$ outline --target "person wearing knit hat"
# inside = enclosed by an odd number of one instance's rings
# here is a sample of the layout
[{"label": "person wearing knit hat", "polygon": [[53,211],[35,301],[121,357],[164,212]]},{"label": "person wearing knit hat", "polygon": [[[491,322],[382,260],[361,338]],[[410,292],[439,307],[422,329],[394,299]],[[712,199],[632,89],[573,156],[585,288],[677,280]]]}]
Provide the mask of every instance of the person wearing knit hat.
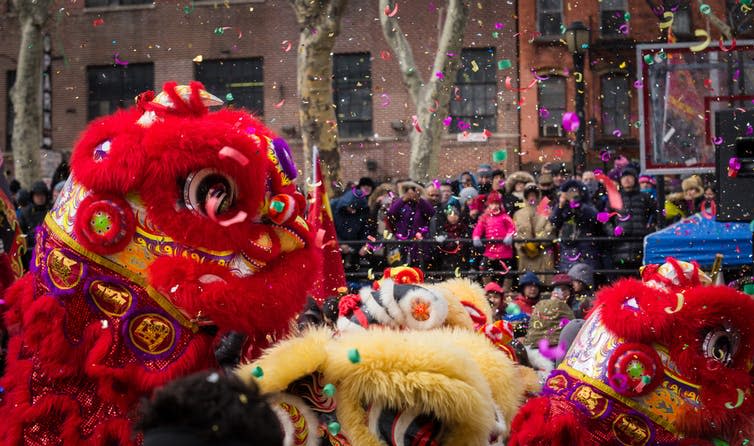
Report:
[{"label": "person wearing knit hat", "polygon": [[542,283],[538,277],[532,272],[526,272],[519,280],[519,287],[522,292],[513,299],[512,303],[518,306],[520,310],[528,315],[531,315],[533,307],[541,298],[541,291]]},{"label": "person wearing knit hat", "polygon": [[574,296],[571,307],[576,318],[584,318],[591,308],[594,298],[594,280],[592,267],[583,263],[577,263],[568,271],[568,275],[572,280],[571,284]]},{"label": "person wearing knit hat", "polygon": [[504,291],[500,285],[493,281],[490,281],[484,288],[486,298],[493,310],[493,318],[496,320],[500,320],[505,313],[504,296]]},{"label": "person wearing knit hat", "polygon": [[682,181],[682,192],[670,194],[666,197],[665,210],[665,215],[666,221],[672,223],[688,217],[700,211],[704,200],[704,191],[702,179],[697,175],[692,175]]},{"label": "person wearing knit hat", "polygon": [[478,190],[473,187],[464,187],[459,194],[458,199],[462,207],[468,205],[468,201],[478,196],[479,194]]},{"label": "person wearing knit hat", "polygon": [[[554,238],[554,230],[544,210],[539,208],[541,203],[539,189],[535,183],[528,183],[524,188],[524,207],[518,210],[513,217],[517,232],[517,239],[537,239],[541,241],[528,241],[515,244],[518,260],[518,268],[522,271],[550,271],[554,269],[554,245],[541,239],[546,239],[550,240]],[[549,284],[549,275],[539,275],[540,280],[545,284]]]},{"label": "person wearing knit hat", "polygon": [[596,268],[599,258],[598,243],[592,238],[602,234],[603,226],[597,219],[597,211],[592,202],[587,189],[584,184],[576,180],[570,180],[562,185],[560,194],[552,209],[549,219],[557,235],[561,239],[559,271],[568,271],[573,264],[579,262],[585,262]]},{"label": "person wearing knit hat", "polygon": [[639,176],[639,187],[640,191],[649,195],[654,199],[657,200],[656,180],[650,175],[643,174]]},{"label": "person wearing knit hat", "polygon": [[[474,247],[480,248],[484,247],[483,259],[480,265],[480,270],[495,271],[505,274],[510,270],[516,268],[513,264],[513,236],[515,232],[515,225],[512,219],[504,210],[502,206],[502,198],[498,192],[492,192],[487,196],[485,213],[480,216],[472,234]],[[507,277],[504,280],[503,287],[506,291],[510,291],[511,279]],[[503,240],[484,243],[481,239],[494,239]],[[484,280],[491,280],[490,276],[486,276]]]},{"label": "person wearing knit hat", "polygon": [[[618,208],[609,207],[609,212],[615,214],[606,224],[608,234],[620,238],[616,242],[611,244],[612,264],[617,268],[634,270],[641,265],[643,254],[643,237],[654,230],[657,220],[657,209],[656,204],[650,196],[641,192],[638,183],[638,171],[630,165],[623,169],[619,181],[622,206]],[[630,238],[634,240],[624,240]]]},{"label": "person wearing knit hat", "polygon": [[542,198],[548,198],[552,203],[556,198],[558,190],[554,187],[552,175],[549,173],[543,173],[538,176],[537,182],[538,186],[539,186]]},{"label": "person wearing knit hat", "polygon": [[505,183],[505,191],[504,206],[509,215],[513,216],[519,209],[523,208],[525,204],[524,191],[526,184],[534,182],[534,177],[526,171],[517,171],[509,175]]}]

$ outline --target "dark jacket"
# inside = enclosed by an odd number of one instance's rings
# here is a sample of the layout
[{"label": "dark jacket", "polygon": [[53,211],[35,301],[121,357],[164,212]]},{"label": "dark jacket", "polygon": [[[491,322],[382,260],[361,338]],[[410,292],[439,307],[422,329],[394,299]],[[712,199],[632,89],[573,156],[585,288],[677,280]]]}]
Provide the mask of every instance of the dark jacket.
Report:
[{"label": "dark jacket", "polygon": [[363,196],[359,196],[352,190],[348,190],[338,198],[333,207],[334,221],[337,236],[339,240],[365,240],[367,235],[369,212],[367,198]]},{"label": "dark jacket", "polygon": [[[549,219],[561,238],[559,271],[568,271],[575,263],[586,263],[596,269],[598,251],[596,242],[588,238],[603,235],[601,224],[596,220],[597,212],[590,199],[589,193],[583,183],[572,180],[563,184],[560,190],[567,190],[574,185],[579,188],[579,201],[577,205],[566,203],[561,207],[557,199],[553,203],[553,210]],[[588,239],[586,240],[578,240],[574,239]]]},{"label": "dark jacket", "polygon": [[[609,209],[619,214],[611,219],[608,226],[611,235],[618,237],[642,237],[653,231],[657,221],[657,211],[655,202],[648,194],[641,192],[636,188],[629,190],[622,189],[620,192],[623,204],[622,210]],[[643,240],[612,243],[612,252],[613,264],[617,267],[624,265],[633,267],[642,261],[643,245]]]}]

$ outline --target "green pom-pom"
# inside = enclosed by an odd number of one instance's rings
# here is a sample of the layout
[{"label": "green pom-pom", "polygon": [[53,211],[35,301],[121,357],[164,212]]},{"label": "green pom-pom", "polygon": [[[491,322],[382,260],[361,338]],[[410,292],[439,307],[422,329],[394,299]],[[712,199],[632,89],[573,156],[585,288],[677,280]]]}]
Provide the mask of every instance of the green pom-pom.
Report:
[{"label": "green pom-pom", "polygon": [[341,427],[339,423],[337,422],[330,422],[327,427],[330,434],[334,436],[336,436],[340,433]]},{"label": "green pom-pom", "polygon": [[323,391],[325,395],[329,397],[333,397],[336,391],[336,389],[334,385],[330,383],[329,383],[324,386]]},{"label": "green pom-pom", "polygon": [[350,362],[354,364],[359,363],[361,359],[360,356],[358,349],[353,348],[355,349],[350,349],[348,352],[348,358]]},{"label": "green pom-pom", "polygon": [[251,371],[252,376],[256,378],[261,378],[264,374],[264,373],[261,367],[257,366]]}]

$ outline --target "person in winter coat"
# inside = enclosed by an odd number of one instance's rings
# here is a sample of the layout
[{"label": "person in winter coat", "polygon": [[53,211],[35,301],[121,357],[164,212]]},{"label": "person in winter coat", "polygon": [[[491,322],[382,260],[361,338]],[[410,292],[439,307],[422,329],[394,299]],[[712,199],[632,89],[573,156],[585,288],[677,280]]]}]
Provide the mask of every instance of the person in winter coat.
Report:
[{"label": "person in winter coat", "polygon": [[27,205],[22,208],[19,214],[19,223],[23,232],[26,236],[27,251],[23,257],[25,267],[28,267],[31,256],[34,251],[35,241],[35,231],[38,226],[41,225],[47,213],[51,209],[50,196],[50,192],[46,184],[42,181],[38,181],[32,184],[31,191],[31,200]]},{"label": "person in winter coat", "polygon": [[543,284],[537,276],[531,272],[526,272],[519,280],[519,288],[521,291],[512,301],[513,304],[517,305],[522,312],[530,316],[534,306],[541,298],[541,289]]},{"label": "person in winter coat", "polygon": [[[524,188],[524,206],[513,217],[517,232],[516,239],[553,239],[555,234],[552,225],[548,218],[549,208],[544,212],[538,210],[540,199],[539,189],[535,183],[529,183]],[[554,269],[554,247],[551,243],[543,242],[523,242],[515,244],[516,252],[518,259],[518,270],[523,271],[550,271]],[[539,275],[539,280],[549,285],[549,275]]]},{"label": "person in winter coat", "polygon": [[595,268],[598,258],[597,243],[589,238],[602,235],[601,224],[596,220],[597,212],[591,201],[585,185],[578,180],[570,180],[562,185],[559,197],[553,208],[549,219],[561,239],[560,250],[559,270],[568,271],[572,265],[578,262],[586,263]]},{"label": "person in winter coat", "polygon": [[[360,186],[345,191],[335,202],[333,208],[333,213],[334,223],[338,240],[344,241],[363,240],[366,238],[369,215],[368,196]],[[361,186],[362,181],[358,182]]]},{"label": "person in winter coat", "polygon": [[442,211],[445,215],[442,226],[437,228],[434,238],[441,243],[437,247],[437,257],[439,260],[439,268],[445,270],[451,270],[462,267],[468,256],[468,246],[457,239],[464,239],[469,237],[469,232],[468,225],[462,217],[460,205],[456,201],[448,204],[446,208]]},{"label": "person in winter coat", "polygon": [[558,191],[554,186],[553,181],[552,175],[549,173],[542,173],[538,178],[538,185],[540,189],[542,199],[548,198],[551,203],[557,199]]},{"label": "person in winter coat", "polygon": [[[512,264],[513,254],[513,236],[515,232],[515,224],[508,214],[502,209],[502,199],[499,193],[493,192],[488,195],[486,202],[486,209],[480,217],[473,231],[473,242],[475,247],[480,248],[484,246],[483,260],[480,269],[484,270],[501,271],[505,273],[514,268]],[[511,279],[506,277],[502,286],[506,292],[510,291]],[[500,239],[504,241],[489,242],[483,243],[481,239]]]},{"label": "person in winter coat", "polygon": [[534,179],[532,175],[523,171],[518,171],[511,174],[505,182],[505,191],[504,206],[507,213],[512,217],[514,217],[517,211],[525,206],[524,191],[526,184],[533,183]]},{"label": "person in winter coat", "polygon": [[505,310],[506,306],[504,298],[504,290],[495,282],[489,282],[484,288],[486,298],[493,312],[493,320],[497,321],[502,319],[506,313]]},{"label": "person in winter coat", "polygon": [[640,191],[649,195],[657,202],[657,196],[656,181],[653,176],[645,175],[640,175],[639,180],[639,187]]},{"label": "person in winter coat", "polygon": [[[620,177],[620,193],[623,204],[622,210],[610,208],[610,212],[617,212],[616,216],[612,217],[608,226],[613,228],[612,235],[620,238],[625,237],[643,238],[646,234],[653,232],[656,224],[657,212],[654,200],[649,195],[639,191],[638,182],[638,173],[634,168],[629,166],[624,169]],[[643,250],[643,239],[633,241],[620,241],[612,244],[612,265],[617,268],[636,269],[641,265]]]},{"label": "person in winter coat", "polygon": [[582,181],[586,186],[593,203],[598,213],[607,210],[608,200],[606,189],[604,185],[596,179],[596,177],[593,171],[585,171],[582,176]]},{"label": "person in winter coat", "polygon": [[[394,229],[395,237],[399,240],[421,240],[429,235],[429,226],[431,218],[434,214],[434,207],[425,199],[421,198],[423,191],[423,187],[411,180],[398,184],[400,198],[394,201],[387,213],[388,219]],[[402,262],[415,266],[422,267],[430,259],[432,244],[412,243],[401,246]]]},{"label": "person in winter coat", "polygon": [[594,290],[594,284],[593,269],[588,265],[584,263],[577,263],[566,273],[571,280],[571,287],[573,291],[573,299],[571,303],[571,307],[576,318],[583,319],[592,307],[595,295]]},{"label": "person in winter coat", "polygon": [[704,200],[704,192],[703,183],[700,177],[696,175],[692,175],[682,181],[682,192],[670,194],[666,197],[665,208],[665,218],[668,223],[673,223],[690,216],[700,211]]},{"label": "person in winter coat", "polygon": [[459,189],[461,190],[468,187],[473,187],[474,189],[478,189],[478,185],[475,176],[469,171],[463,171],[458,177]]}]

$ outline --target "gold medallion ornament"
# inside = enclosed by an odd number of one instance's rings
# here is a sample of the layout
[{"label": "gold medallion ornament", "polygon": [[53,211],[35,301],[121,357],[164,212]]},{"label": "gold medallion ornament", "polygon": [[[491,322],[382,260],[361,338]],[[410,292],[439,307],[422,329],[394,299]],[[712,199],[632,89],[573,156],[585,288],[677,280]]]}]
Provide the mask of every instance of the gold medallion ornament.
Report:
[{"label": "gold medallion ornament", "polygon": [[51,251],[47,258],[47,271],[51,281],[58,288],[64,290],[72,289],[77,286],[83,274],[83,264],[69,257],[61,250],[56,248]]},{"label": "gold medallion ornament", "polygon": [[651,432],[649,427],[645,421],[639,417],[625,414],[620,414],[614,421],[612,426],[614,434],[620,443],[627,446],[645,446],[650,440],[651,436]]},{"label": "gold medallion ornament", "polygon": [[96,306],[105,314],[112,317],[121,317],[128,311],[132,303],[132,293],[124,286],[99,280],[94,280],[89,287],[89,295]]},{"label": "gold medallion ornament", "polygon": [[145,353],[152,355],[159,355],[169,350],[174,344],[176,335],[174,326],[171,321],[159,314],[153,313],[147,313],[136,316],[132,319],[129,325],[129,337],[134,346]]}]

